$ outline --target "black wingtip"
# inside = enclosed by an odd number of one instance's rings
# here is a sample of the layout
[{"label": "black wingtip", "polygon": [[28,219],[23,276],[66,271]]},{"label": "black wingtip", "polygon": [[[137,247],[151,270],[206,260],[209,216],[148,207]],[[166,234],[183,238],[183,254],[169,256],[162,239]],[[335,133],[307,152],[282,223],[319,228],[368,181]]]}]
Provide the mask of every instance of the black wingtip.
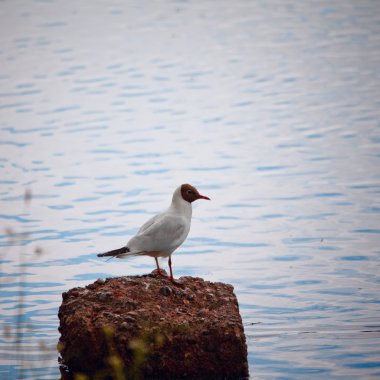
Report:
[{"label": "black wingtip", "polygon": [[130,252],[129,251],[128,247],[124,247],[117,249],[103,253],[97,254],[97,257],[117,256],[128,252]]}]

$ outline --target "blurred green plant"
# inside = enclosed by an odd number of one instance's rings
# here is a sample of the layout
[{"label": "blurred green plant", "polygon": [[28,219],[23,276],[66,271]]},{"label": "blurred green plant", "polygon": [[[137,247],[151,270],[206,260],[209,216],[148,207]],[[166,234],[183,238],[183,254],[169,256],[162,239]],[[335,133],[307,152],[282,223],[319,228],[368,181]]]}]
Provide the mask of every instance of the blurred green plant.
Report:
[{"label": "blurred green plant", "polygon": [[[111,325],[105,325],[103,330],[108,352],[104,362],[108,366],[97,372],[92,376],[90,376],[84,373],[73,373],[67,372],[61,379],[86,380],[139,380],[143,378],[141,371],[143,365],[148,358],[150,353],[149,344],[153,342],[157,346],[161,346],[165,340],[161,334],[157,334],[153,335],[146,333],[141,334],[141,336],[136,337],[129,342],[129,347],[133,354],[133,359],[132,364],[128,369],[126,366],[121,356],[117,351],[115,344],[115,327]],[[58,346],[58,352],[60,349],[59,345],[63,345],[60,342]]]},{"label": "blurred green plant", "polygon": [[[27,349],[25,345],[25,337],[30,336],[33,332],[33,324],[25,319],[26,307],[27,265],[26,257],[33,257],[33,255],[27,255],[25,251],[25,241],[29,236],[28,230],[19,232],[10,227],[4,228],[8,241],[8,246],[12,247],[19,246],[17,261],[17,276],[0,276],[0,287],[9,283],[17,285],[17,293],[14,310],[16,311],[14,324],[4,323],[3,330],[3,337],[8,343],[12,352],[14,347],[15,356],[12,360],[14,364],[9,366],[9,373],[2,372],[1,378],[5,380],[29,379],[34,368],[33,367],[30,360],[26,360],[26,355]],[[53,355],[54,349],[42,339],[38,341],[36,350],[41,358],[49,354]],[[33,198],[32,189],[25,189],[23,200],[24,213],[28,212]],[[40,246],[36,246],[33,251],[34,257],[39,257],[45,254],[44,249]],[[4,250],[3,257],[8,253]],[[0,266],[0,274],[3,270]]]}]

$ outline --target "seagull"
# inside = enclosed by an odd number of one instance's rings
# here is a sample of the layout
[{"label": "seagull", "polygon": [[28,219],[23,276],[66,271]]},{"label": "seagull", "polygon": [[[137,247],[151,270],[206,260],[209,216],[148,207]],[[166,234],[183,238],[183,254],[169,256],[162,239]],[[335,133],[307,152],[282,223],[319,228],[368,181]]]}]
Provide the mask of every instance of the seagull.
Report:
[{"label": "seagull", "polygon": [[124,247],[106,252],[98,254],[97,257],[124,258],[130,256],[137,256],[144,255],[154,257],[156,264],[158,273],[163,276],[167,275],[159,268],[158,257],[164,258],[169,257],[168,261],[170,272],[170,282],[177,284],[173,277],[171,255],[185,240],[189,232],[191,223],[192,211],[192,202],[200,199],[211,200],[207,196],[201,195],[195,187],[189,184],[183,184],[174,191],[171,204],[166,211],[153,217],[143,224],[136,235],[132,237]]}]

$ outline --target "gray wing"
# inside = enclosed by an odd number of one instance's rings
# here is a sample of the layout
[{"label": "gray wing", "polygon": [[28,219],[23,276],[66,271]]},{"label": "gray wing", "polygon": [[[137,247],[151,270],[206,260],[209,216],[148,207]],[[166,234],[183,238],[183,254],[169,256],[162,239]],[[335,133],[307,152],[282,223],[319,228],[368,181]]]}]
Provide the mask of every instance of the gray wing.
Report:
[{"label": "gray wing", "polygon": [[127,245],[131,252],[161,252],[169,254],[179,247],[183,243],[187,236],[190,228],[190,225],[184,217],[167,214],[160,214],[151,219],[143,225],[137,235],[130,239]]},{"label": "gray wing", "polygon": [[153,224],[160,218],[162,214],[158,214],[151,218],[141,226],[138,232],[138,234],[140,234],[150,227]]}]

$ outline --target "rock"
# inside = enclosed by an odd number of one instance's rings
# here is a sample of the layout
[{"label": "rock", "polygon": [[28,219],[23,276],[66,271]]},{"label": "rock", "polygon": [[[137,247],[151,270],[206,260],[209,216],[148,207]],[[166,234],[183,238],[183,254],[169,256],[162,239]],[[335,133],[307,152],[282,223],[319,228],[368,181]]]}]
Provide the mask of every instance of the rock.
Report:
[{"label": "rock", "polygon": [[161,294],[165,296],[168,296],[172,294],[172,291],[170,287],[168,286],[163,286],[165,287],[161,287],[159,291],[160,293]]},{"label": "rock", "polygon": [[75,288],[63,294],[63,300],[59,313],[61,335],[59,345],[62,379],[73,379],[77,373],[85,374],[91,378],[124,379],[244,379],[248,378],[247,349],[245,337],[236,297],[230,284],[212,283],[199,278],[185,277],[180,278],[181,287],[176,286],[158,274],[152,273],[151,275],[111,278],[102,281],[98,280],[84,288]]}]

